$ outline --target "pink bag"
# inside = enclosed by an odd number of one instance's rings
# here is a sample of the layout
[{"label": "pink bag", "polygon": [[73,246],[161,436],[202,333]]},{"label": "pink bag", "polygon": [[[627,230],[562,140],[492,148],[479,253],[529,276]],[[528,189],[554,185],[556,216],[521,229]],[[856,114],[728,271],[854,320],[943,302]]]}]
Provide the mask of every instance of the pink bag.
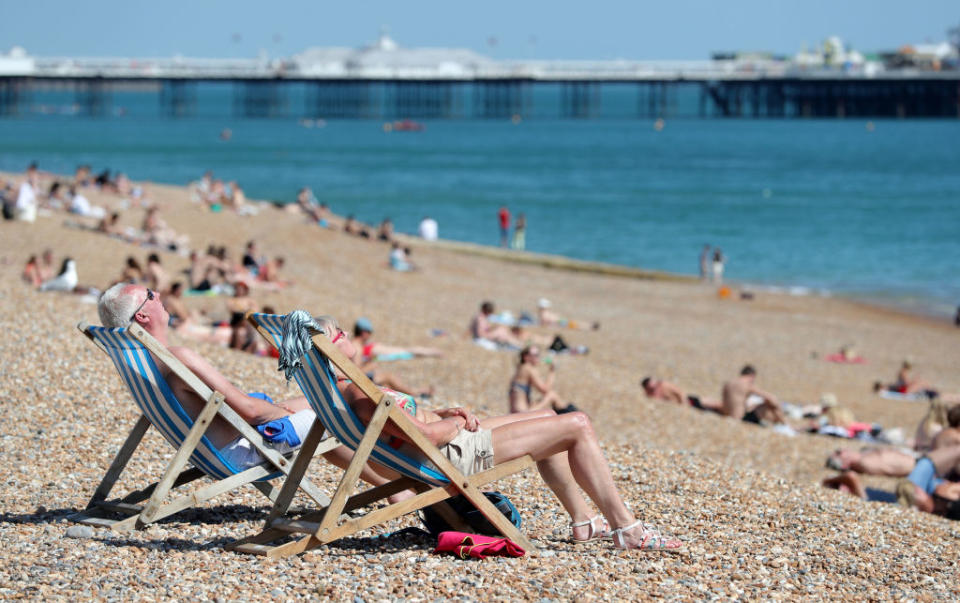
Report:
[{"label": "pink bag", "polygon": [[520,546],[505,537],[496,537],[452,531],[446,531],[439,534],[437,546],[433,553],[452,552],[463,559],[470,557],[482,559],[488,556],[500,555],[504,556],[521,557],[526,553]]}]

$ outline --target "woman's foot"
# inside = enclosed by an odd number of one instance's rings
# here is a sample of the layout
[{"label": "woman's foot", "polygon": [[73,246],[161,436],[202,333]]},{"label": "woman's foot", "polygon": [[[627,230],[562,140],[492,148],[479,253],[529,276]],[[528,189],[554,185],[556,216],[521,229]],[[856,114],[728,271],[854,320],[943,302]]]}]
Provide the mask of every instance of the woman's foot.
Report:
[{"label": "woman's foot", "polygon": [[609,525],[605,519],[601,516],[597,515],[585,521],[571,523],[571,541],[575,543],[582,543],[605,538],[609,536]]},{"label": "woman's foot", "polygon": [[623,549],[635,549],[649,551],[656,551],[676,553],[683,551],[683,543],[675,538],[663,536],[658,528],[650,524],[646,524],[639,520],[630,525],[612,530],[611,534],[616,548]]}]

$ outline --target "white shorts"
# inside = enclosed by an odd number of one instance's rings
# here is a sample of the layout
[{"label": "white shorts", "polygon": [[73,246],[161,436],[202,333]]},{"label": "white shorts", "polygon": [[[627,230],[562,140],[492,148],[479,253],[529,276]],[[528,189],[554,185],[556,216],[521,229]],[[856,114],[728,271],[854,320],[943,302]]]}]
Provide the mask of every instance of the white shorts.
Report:
[{"label": "white shorts", "polygon": [[[235,468],[241,471],[262,464],[266,460],[248,439],[243,436],[239,436],[220,450],[222,456]],[[316,416],[312,409],[304,409],[288,417],[301,442],[305,441]],[[286,443],[273,444],[269,442],[265,442],[267,446],[275,450],[281,454],[285,454],[300,447],[292,446]]]}]

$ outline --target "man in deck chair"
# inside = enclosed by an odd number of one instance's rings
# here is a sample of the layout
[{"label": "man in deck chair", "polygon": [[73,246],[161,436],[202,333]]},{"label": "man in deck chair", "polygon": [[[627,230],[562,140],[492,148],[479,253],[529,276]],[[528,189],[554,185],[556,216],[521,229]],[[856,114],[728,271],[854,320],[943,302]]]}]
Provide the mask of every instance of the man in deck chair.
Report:
[{"label": "man in deck chair", "polygon": [[[246,394],[234,385],[198,353],[185,347],[169,346],[167,338],[169,317],[158,292],[130,283],[118,283],[102,294],[98,303],[98,312],[103,325],[111,328],[128,326],[136,322],[158,341],[208,386],[224,395],[225,402],[245,421],[258,429],[278,452],[285,453],[298,448],[306,438],[315,418],[315,414],[304,397],[293,398],[274,404],[264,398]],[[205,435],[229,462],[241,470],[258,465],[265,461],[258,451],[218,414]],[[186,412],[195,418],[205,403],[191,387],[161,363],[158,363],[169,385]],[[353,454],[347,447],[340,446],[322,455],[326,460],[342,468],[348,467]],[[386,483],[393,477],[387,469],[381,467],[381,474],[373,470],[368,463],[360,478],[376,486]]]}]

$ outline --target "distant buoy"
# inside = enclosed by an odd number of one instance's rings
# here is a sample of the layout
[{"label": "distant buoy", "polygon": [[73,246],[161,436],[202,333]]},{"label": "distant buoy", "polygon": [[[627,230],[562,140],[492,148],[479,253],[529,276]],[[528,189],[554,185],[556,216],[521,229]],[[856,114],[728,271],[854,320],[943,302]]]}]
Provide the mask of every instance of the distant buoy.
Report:
[{"label": "distant buoy", "polygon": [[522,116],[519,114],[513,114],[511,118],[511,122],[514,124],[520,124],[522,120]]},{"label": "distant buoy", "polygon": [[866,122],[865,127],[866,131],[871,132],[875,131],[875,126],[874,122],[870,121]]},{"label": "distant buoy", "polygon": [[654,123],[654,130],[659,132],[663,130],[665,126],[665,122],[663,118],[658,118]]},{"label": "distant buoy", "polygon": [[220,139],[224,141],[228,141],[232,138],[232,133],[231,129],[227,128],[225,128],[221,131],[220,135]]},{"label": "distant buoy", "polygon": [[393,128],[392,124],[388,122],[385,122],[382,127],[383,131],[387,133],[391,132]]}]

